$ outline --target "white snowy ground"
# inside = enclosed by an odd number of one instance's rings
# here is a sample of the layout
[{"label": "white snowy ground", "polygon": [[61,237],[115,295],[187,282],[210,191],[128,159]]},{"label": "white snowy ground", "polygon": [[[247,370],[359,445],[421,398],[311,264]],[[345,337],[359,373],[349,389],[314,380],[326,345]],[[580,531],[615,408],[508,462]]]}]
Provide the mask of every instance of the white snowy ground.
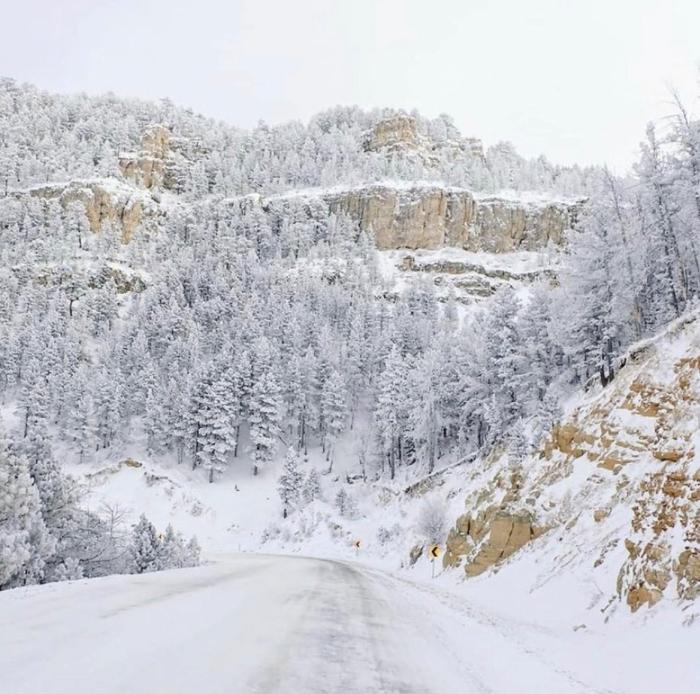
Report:
[{"label": "white snowy ground", "polygon": [[136,576],[119,576],[17,589],[0,594],[0,691],[15,694],[102,694],[257,693],[314,694],[391,692],[405,694],[497,693],[506,694],[565,694],[576,692],[623,692],[631,694],[689,693],[700,691],[700,679],[693,649],[688,648],[686,663],[677,658],[674,672],[661,664],[659,656],[669,649],[663,628],[655,630],[657,648],[650,668],[650,652],[638,647],[645,642],[630,632],[595,636],[578,632],[559,633],[539,626],[497,617],[471,605],[467,599],[352,563],[297,557],[247,554],[221,556],[203,567]]}]

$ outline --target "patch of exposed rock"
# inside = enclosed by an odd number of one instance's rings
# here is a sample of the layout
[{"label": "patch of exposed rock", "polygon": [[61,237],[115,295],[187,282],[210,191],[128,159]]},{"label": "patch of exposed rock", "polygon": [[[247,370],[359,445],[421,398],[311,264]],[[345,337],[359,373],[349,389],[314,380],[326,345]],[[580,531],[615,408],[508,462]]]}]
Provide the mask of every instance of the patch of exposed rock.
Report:
[{"label": "patch of exposed rock", "polygon": [[700,467],[696,451],[700,397],[700,319],[695,314],[671,326],[661,337],[632,351],[615,380],[598,394],[590,395],[555,427],[537,455],[525,460],[515,473],[503,456],[495,454],[470,474],[465,514],[459,517],[448,538],[444,566],[463,566],[468,576],[480,574],[509,560],[509,570],[517,571],[518,550],[526,545],[531,546],[544,575],[568,571],[590,576],[588,580],[611,598],[605,609],[620,601],[633,611],[658,603],[664,597],[690,601],[700,596]]},{"label": "patch of exposed rock", "polygon": [[451,285],[463,293],[473,297],[487,297],[492,295],[501,287],[505,285],[528,285],[540,280],[545,280],[553,286],[557,281],[555,272],[548,268],[541,268],[536,270],[521,272],[515,272],[504,268],[488,267],[482,264],[460,260],[438,258],[434,259],[419,258],[414,255],[406,254],[399,263],[398,268],[403,272],[419,272],[431,275],[436,286]]},{"label": "patch of exposed rock", "polygon": [[170,153],[170,145],[171,135],[170,130],[167,126],[159,124],[151,124],[145,131],[142,138],[142,146],[140,151],[135,153],[121,153],[119,159],[119,165],[123,177],[139,186],[149,189],[163,187],[166,177],[166,163]]},{"label": "patch of exposed rock", "polygon": [[462,152],[483,160],[484,156],[482,142],[476,138],[467,138],[461,137],[457,140],[450,140],[435,142],[419,132],[418,125],[415,118],[406,114],[398,114],[379,121],[366,135],[365,144],[366,151],[402,156],[404,158],[419,157],[425,164],[437,163],[438,153],[442,150],[448,149]]},{"label": "patch of exposed rock", "polygon": [[76,201],[82,203],[92,232],[97,233],[108,223],[120,232],[122,243],[128,243],[136,231],[145,222],[147,217],[156,212],[154,202],[143,194],[127,185],[121,184],[111,179],[84,182],[80,181],[63,184],[52,184],[30,189],[29,194],[35,197],[57,200],[64,208]]},{"label": "patch of exposed rock", "polygon": [[473,503],[472,509],[458,518],[447,539],[443,564],[447,569],[463,565],[467,576],[476,576],[501,563],[544,532],[546,528],[536,524],[532,510],[525,507],[520,492],[522,485],[522,472],[518,467],[498,473],[479,494],[466,505]]},{"label": "patch of exposed rock", "polygon": [[365,149],[369,151],[378,152],[386,150],[406,150],[424,148],[428,148],[428,140],[418,133],[417,123],[414,117],[400,114],[395,116],[381,120],[366,134]]},{"label": "patch of exposed rock", "polygon": [[533,517],[528,511],[514,512],[492,509],[485,512],[480,512],[473,516],[466,514],[458,518],[456,525],[450,532],[446,545],[446,553],[443,560],[444,567],[452,567],[460,565],[463,559],[466,575],[472,577],[480,574],[509,557],[543,532],[533,524]]},{"label": "patch of exposed rock", "polygon": [[373,232],[378,249],[434,249],[451,246],[471,251],[506,252],[521,250],[539,250],[551,244],[562,245],[567,230],[573,227],[581,202],[524,202],[494,197],[480,199],[468,190],[431,186],[401,187],[377,184],[345,191],[322,193],[332,212],[349,216],[357,222],[363,231]]},{"label": "patch of exposed rock", "polygon": [[156,190],[163,189],[177,193],[183,192],[184,183],[188,178],[191,167],[207,153],[199,139],[195,138],[180,137],[173,134],[169,126],[162,124],[150,124],[144,132],[140,150],[136,152],[125,152],[120,154],[119,161],[120,170],[123,178],[141,188]]}]

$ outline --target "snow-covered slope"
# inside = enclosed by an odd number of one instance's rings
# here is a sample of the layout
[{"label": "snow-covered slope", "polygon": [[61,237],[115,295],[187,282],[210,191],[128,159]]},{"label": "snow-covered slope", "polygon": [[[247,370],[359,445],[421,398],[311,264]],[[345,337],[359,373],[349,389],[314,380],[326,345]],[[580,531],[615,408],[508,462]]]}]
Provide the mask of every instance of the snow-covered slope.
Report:
[{"label": "snow-covered slope", "polygon": [[677,612],[677,620],[692,623],[698,613],[693,601],[700,591],[700,461],[698,430],[700,411],[700,323],[695,312],[673,323],[657,338],[636,345],[628,352],[614,381],[575,402],[539,452],[512,466],[507,457],[496,453],[464,476],[465,510],[450,534],[445,566],[465,566],[473,590],[484,590],[494,601],[515,609],[557,614],[558,618],[596,623],[622,611],[651,608],[662,599]]}]

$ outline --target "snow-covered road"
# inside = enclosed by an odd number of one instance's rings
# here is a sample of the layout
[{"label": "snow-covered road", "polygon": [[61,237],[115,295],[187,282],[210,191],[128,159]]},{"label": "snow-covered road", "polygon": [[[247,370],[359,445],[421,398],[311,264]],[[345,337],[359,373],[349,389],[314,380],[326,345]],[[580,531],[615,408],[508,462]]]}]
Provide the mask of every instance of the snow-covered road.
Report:
[{"label": "snow-covered road", "polygon": [[121,576],[13,590],[0,594],[0,691],[7,694],[154,694],[283,693],[288,694],[389,692],[399,694],[506,692],[596,692],[560,667],[555,667],[499,630],[499,623],[466,616],[428,589],[359,565],[319,559],[241,554],[199,568],[135,576]]}]

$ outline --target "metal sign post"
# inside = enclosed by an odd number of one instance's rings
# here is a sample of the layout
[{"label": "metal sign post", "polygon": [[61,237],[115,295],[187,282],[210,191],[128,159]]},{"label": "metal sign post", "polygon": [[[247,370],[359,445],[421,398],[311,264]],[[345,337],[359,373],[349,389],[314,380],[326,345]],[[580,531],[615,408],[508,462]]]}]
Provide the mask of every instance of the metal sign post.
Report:
[{"label": "metal sign post", "polygon": [[434,544],[429,547],[428,554],[429,555],[432,569],[431,570],[433,580],[435,577],[435,562],[439,557],[442,552],[441,548],[438,544]]}]

